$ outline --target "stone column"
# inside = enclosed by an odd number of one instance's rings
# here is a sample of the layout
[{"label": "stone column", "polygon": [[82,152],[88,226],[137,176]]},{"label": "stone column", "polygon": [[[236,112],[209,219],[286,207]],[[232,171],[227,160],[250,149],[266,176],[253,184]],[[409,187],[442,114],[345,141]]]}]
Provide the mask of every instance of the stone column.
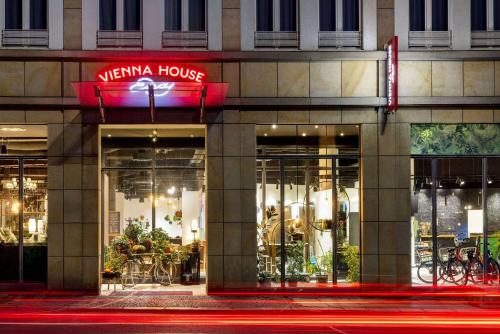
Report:
[{"label": "stone column", "polygon": [[256,286],[256,196],[255,151],[256,147],[255,124],[241,124],[239,110],[223,110],[221,123],[207,125],[207,149],[208,221],[207,225],[208,267],[208,291],[218,289],[251,288]]}]

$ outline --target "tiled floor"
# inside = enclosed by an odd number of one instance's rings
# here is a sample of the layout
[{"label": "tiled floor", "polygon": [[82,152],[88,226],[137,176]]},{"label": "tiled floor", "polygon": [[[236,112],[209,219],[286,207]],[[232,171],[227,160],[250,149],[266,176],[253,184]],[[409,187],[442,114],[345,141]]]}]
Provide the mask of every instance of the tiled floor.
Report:
[{"label": "tiled floor", "polygon": [[120,296],[129,295],[168,295],[181,295],[202,296],[206,295],[206,284],[192,285],[172,284],[168,286],[164,286],[159,284],[138,284],[133,287],[127,287],[123,288],[121,284],[116,284],[116,291],[113,284],[101,284],[101,296],[120,295]]}]

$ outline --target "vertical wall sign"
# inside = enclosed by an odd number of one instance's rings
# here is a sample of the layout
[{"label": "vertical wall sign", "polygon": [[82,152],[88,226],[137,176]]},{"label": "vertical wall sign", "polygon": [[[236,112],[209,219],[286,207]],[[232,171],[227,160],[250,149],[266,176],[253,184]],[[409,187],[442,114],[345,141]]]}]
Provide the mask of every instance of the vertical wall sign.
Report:
[{"label": "vertical wall sign", "polygon": [[386,84],[387,100],[386,113],[392,113],[397,111],[398,105],[398,38],[399,37],[395,36],[388,42],[386,52],[387,50],[386,75]]}]

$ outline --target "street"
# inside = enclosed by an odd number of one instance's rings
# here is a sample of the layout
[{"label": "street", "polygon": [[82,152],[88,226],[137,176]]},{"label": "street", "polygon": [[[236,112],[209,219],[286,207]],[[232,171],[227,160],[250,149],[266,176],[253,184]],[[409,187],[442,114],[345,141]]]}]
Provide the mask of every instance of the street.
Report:
[{"label": "street", "polygon": [[308,295],[270,295],[264,296],[242,295],[227,295],[198,297],[188,296],[138,296],[102,297],[80,294],[55,293],[39,295],[25,293],[0,295],[0,333],[105,333],[109,334],[144,333],[405,333],[497,333],[500,325],[500,295],[493,291],[488,293],[467,292],[452,294],[431,294],[409,297],[405,294],[369,294],[356,297],[351,295],[322,295],[317,297]]}]

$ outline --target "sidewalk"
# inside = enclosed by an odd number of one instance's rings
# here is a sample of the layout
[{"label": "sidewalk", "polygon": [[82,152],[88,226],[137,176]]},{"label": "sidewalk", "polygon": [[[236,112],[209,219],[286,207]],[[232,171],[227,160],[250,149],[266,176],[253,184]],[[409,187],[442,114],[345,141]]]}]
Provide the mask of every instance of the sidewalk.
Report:
[{"label": "sidewalk", "polygon": [[12,309],[23,310],[36,309],[37,311],[92,310],[104,309],[109,310],[138,310],[142,309],[189,310],[280,310],[306,309],[325,310],[382,310],[390,312],[405,310],[419,310],[448,311],[452,309],[458,309],[462,312],[489,309],[493,311],[499,310],[500,316],[500,291],[496,286],[484,289],[444,289],[433,291],[428,290],[388,291],[334,291],[256,292],[223,292],[206,296],[194,296],[184,292],[119,290],[106,296],[99,296],[83,292],[61,291],[18,291],[0,292],[0,310]]}]

